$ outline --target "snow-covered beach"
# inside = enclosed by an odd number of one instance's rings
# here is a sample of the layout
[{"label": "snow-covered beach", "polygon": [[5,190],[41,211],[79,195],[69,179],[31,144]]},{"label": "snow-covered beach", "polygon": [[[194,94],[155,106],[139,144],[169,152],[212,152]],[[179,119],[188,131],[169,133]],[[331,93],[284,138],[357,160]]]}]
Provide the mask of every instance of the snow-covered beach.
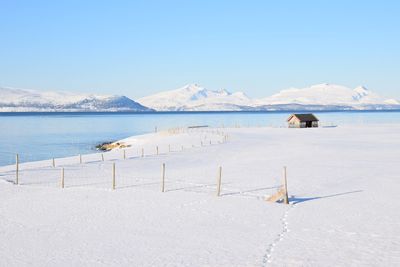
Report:
[{"label": "snow-covered beach", "polygon": [[[15,185],[15,166],[0,167],[0,265],[5,266],[196,266],[393,266],[400,263],[400,212],[397,193],[400,189],[398,167],[400,152],[399,124],[363,125],[344,125],[334,128],[302,129],[272,128],[246,128],[202,129],[180,132],[161,132],[128,138],[122,141],[132,146],[124,152],[120,149],[105,153],[103,162],[100,154],[83,155],[83,163],[79,164],[79,157],[56,159],[54,168],[51,160],[20,164],[19,185]],[[265,197],[274,193],[282,183],[282,167],[287,165],[290,205],[266,202]],[[217,169],[222,166],[222,189],[220,198],[216,196]],[[166,192],[161,193],[161,166],[166,163]],[[116,190],[111,189],[112,163],[116,164]],[[65,189],[60,188],[60,169],[65,169]],[[228,140],[224,143],[224,134],[228,135]]]}]

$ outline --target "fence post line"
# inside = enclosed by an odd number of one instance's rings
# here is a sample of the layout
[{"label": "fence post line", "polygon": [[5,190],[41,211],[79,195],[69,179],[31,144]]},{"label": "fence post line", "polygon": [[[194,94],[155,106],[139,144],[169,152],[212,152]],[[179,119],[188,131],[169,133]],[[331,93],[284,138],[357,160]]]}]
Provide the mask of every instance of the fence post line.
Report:
[{"label": "fence post line", "polygon": [[159,148],[160,147],[156,146],[156,154],[159,155]]},{"label": "fence post line", "polygon": [[61,188],[64,188],[64,168],[61,168]]},{"label": "fence post line", "polygon": [[15,183],[18,184],[19,184],[19,156],[20,155],[16,154],[16,179]]},{"label": "fence post line", "polygon": [[115,190],[115,163],[113,163],[112,168],[112,189]]},{"label": "fence post line", "polygon": [[52,167],[55,167],[55,160],[56,159],[52,158]]},{"label": "fence post line", "polygon": [[102,152],[101,157],[102,161],[104,161],[104,154]]},{"label": "fence post line", "polygon": [[288,167],[284,166],[283,171],[283,175],[284,189],[285,193],[284,191],[284,202],[285,204],[289,204],[288,192],[287,187],[287,168]]},{"label": "fence post line", "polygon": [[126,152],[124,148],[123,150],[123,158],[125,161],[126,157]]},{"label": "fence post line", "polygon": [[222,171],[222,167],[220,166],[218,170],[217,183],[217,196],[220,196],[221,188]]},{"label": "fence post line", "polygon": [[157,126],[155,126],[155,133],[159,132],[158,131]]},{"label": "fence post line", "polygon": [[79,163],[82,164],[82,156],[83,155],[79,154]]},{"label": "fence post line", "polygon": [[162,190],[160,191],[165,192],[165,163],[163,163],[162,166]]}]

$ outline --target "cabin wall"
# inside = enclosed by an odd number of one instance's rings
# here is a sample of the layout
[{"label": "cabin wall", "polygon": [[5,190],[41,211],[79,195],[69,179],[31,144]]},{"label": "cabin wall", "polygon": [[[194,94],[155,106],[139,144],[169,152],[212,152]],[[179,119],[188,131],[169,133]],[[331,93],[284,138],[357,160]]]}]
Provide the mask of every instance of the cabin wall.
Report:
[{"label": "cabin wall", "polygon": [[[288,128],[306,128],[306,122],[300,122],[297,118],[293,117],[292,119],[288,121]],[[311,126],[314,128],[317,128],[318,126],[318,121],[313,121]]]},{"label": "cabin wall", "polygon": [[291,128],[301,128],[301,124],[299,120],[296,118],[292,118],[288,123],[288,127]]}]

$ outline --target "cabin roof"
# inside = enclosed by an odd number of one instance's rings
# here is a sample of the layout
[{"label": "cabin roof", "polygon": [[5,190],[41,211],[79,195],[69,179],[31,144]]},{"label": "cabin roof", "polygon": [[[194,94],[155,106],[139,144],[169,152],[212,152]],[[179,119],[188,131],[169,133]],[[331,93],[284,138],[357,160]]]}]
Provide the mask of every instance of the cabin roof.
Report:
[{"label": "cabin roof", "polygon": [[294,117],[298,118],[301,122],[312,121],[320,121],[317,118],[314,114],[293,114],[288,118],[288,122],[289,121]]}]

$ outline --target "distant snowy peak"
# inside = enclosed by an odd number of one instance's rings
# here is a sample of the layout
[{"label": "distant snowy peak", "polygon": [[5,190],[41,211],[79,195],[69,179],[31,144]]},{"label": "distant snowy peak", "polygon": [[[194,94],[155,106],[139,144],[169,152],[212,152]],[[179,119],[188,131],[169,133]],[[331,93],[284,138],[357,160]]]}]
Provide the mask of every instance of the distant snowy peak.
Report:
[{"label": "distant snowy peak", "polygon": [[249,105],[250,100],[243,92],[237,92],[233,94],[224,89],[218,90],[209,90],[196,84],[189,84],[177,89],[159,93],[138,99],[138,102],[144,105],[160,111],[198,110],[232,110],[232,106],[236,110],[241,108],[236,106],[244,106]]},{"label": "distant snowy peak", "polygon": [[242,92],[231,93],[225,89],[217,90],[209,90],[196,84],[190,84],[178,89],[159,93],[139,99],[138,102],[144,105],[160,111],[214,111],[237,110],[275,110],[308,109],[328,110],[337,109],[388,109],[399,108],[399,101],[392,99],[386,99],[368,90],[367,88],[360,86],[354,89],[339,85],[324,83],[304,88],[290,88],[282,91],[269,97],[258,99],[251,99]]},{"label": "distant snowy peak", "polygon": [[283,90],[277,94],[271,96],[257,101],[258,104],[270,105],[283,104],[321,105],[339,105],[350,106],[371,105],[400,104],[399,102],[393,99],[386,99],[370,91],[366,88],[362,86],[352,89],[339,85],[323,83],[300,89],[294,88]]},{"label": "distant snowy peak", "polygon": [[124,96],[110,95],[78,94],[63,92],[43,92],[25,89],[19,89],[4,87],[0,87],[0,112],[16,112],[20,111],[31,112],[43,111],[41,112],[66,111],[150,111],[151,109],[147,108],[132,100]]}]

